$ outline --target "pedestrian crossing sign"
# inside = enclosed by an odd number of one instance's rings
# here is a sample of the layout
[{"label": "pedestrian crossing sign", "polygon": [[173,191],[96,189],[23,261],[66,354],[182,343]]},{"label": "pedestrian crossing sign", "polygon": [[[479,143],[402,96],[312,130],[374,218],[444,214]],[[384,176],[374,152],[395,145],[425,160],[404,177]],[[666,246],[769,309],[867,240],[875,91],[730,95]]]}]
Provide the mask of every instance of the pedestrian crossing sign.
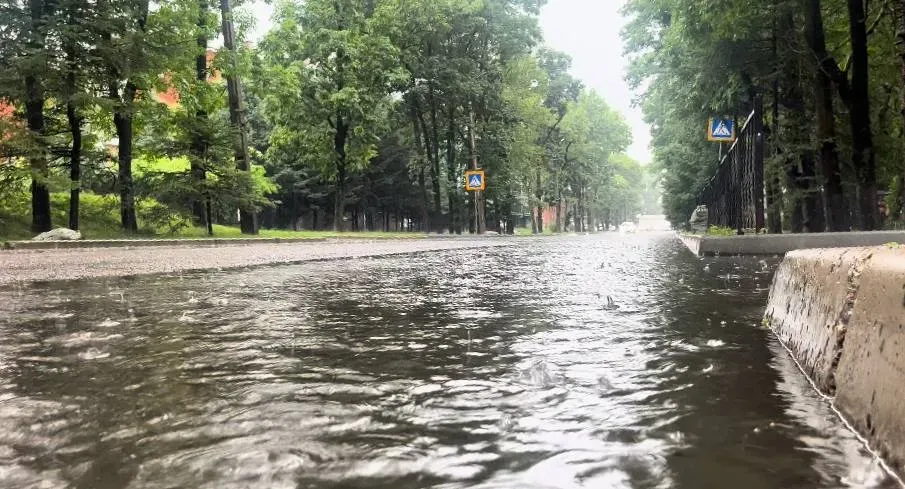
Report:
[{"label": "pedestrian crossing sign", "polygon": [[486,182],[484,170],[473,170],[465,172],[465,187],[467,191],[484,191],[486,187]]},{"label": "pedestrian crossing sign", "polygon": [[731,118],[710,118],[708,126],[708,141],[715,142],[734,142],[736,138],[735,121]]}]

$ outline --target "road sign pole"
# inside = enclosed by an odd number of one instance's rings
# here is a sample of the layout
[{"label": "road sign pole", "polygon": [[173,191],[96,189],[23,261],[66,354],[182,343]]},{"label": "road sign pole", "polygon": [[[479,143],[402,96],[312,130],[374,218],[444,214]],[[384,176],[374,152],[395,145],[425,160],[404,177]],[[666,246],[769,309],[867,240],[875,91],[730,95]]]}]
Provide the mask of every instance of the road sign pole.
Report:
[{"label": "road sign pole", "polygon": [[[475,229],[477,234],[482,235],[486,233],[485,206],[483,191],[476,191],[474,196],[475,210]],[[472,170],[478,170],[478,162],[476,152],[476,147],[474,131],[475,124],[474,111],[470,109],[469,114],[469,126],[468,130],[469,140],[469,151],[471,158],[471,164]]]}]

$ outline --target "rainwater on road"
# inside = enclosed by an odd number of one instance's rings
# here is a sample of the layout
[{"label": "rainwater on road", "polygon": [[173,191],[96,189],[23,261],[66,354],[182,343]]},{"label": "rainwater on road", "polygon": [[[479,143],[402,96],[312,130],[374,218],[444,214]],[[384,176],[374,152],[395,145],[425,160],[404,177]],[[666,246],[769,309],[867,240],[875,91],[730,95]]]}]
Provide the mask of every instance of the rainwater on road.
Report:
[{"label": "rainwater on road", "polygon": [[671,236],[607,236],[515,240],[502,247],[161,276],[10,285],[0,288],[0,488],[368,488],[643,488],[732,489],[896,487],[808,382],[779,343],[760,324],[775,259],[695,258]]}]

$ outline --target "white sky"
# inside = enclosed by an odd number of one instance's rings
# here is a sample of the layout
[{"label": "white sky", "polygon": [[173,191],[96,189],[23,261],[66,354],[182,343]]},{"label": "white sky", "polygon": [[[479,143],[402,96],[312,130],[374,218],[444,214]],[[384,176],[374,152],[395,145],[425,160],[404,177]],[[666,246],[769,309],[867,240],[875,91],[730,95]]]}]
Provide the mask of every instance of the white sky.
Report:
[{"label": "white sky", "polygon": [[[540,20],[548,46],[573,56],[572,74],[594,89],[625,117],[633,132],[633,144],[628,151],[629,155],[646,165],[651,160],[649,127],[644,123],[640,109],[632,106],[633,94],[624,79],[627,63],[622,54],[622,44],[620,32],[626,21],[619,12],[626,0],[549,0],[543,9]],[[263,36],[270,24],[270,18],[273,8],[259,1],[250,6],[257,20],[251,38],[256,40]]]},{"label": "white sky", "polygon": [[583,81],[587,86],[594,89],[624,116],[632,129],[634,143],[628,150],[629,155],[643,164],[650,163],[650,128],[644,123],[640,108],[632,107],[633,93],[624,79],[628,61],[622,56],[623,46],[620,33],[626,21],[619,12],[626,0],[550,0],[543,9],[540,19],[546,42],[550,47],[571,55],[573,59],[572,74]]}]

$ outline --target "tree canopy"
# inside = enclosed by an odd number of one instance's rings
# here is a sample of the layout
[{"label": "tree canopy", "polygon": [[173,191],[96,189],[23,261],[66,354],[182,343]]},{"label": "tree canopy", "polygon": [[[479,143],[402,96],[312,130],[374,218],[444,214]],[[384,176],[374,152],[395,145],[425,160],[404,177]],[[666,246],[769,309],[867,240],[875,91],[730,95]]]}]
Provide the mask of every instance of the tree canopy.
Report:
[{"label": "tree canopy", "polygon": [[[629,219],[644,206],[644,191],[656,186],[642,166],[623,155],[632,138],[627,123],[600,95],[569,74],[571,58],[545,46],[538,23],[542,0],[280,0],[270,30],[257,45],[243,39],[248,26],[239,1],[186,0],[159,3],[143,0],[6,2],[0,12],[0,101],[11,110],[3,118],[1,179],[15,183],[0,192],[0,224],[28,194],[33,231],[46,231],[52,224],[51,194],[69,193],[69,227],[78,228],[80,192],[110,196],[117,201],[124,230],[199,225],[213,233],[215,224],[243,223],[242,232],[255,232],[257,227],[352,230],[412,230],[458,233],[482,230],[484,212],[488,230],[513,233],[516,227],[586,231]],[[462,174],[472,167],[486,171],[489,187],[479,195],[465,193]],[[543,214],[553,208],[557,218],[545,224]]]},{"label": "tree canopy", "polygon": [[645,118],[652,126],[654,167],[662,172],[665,210],[675,223],[686,222],[697,202],[696,198],[716,169],[718,149],[703,138],[707,117],[729,115],[743,121],[758,99],[765,101],[766,190],[772,230],[810,231],[868,229],[899,225],[903,217],[903,113],[905,46],[905,1],[871,2],[860,0],[774,0],[761,2],[702,0],[630,0],[623,11],[631,20],[623,35],[631,62],[629,79],[640,92]]}]

